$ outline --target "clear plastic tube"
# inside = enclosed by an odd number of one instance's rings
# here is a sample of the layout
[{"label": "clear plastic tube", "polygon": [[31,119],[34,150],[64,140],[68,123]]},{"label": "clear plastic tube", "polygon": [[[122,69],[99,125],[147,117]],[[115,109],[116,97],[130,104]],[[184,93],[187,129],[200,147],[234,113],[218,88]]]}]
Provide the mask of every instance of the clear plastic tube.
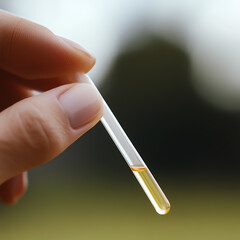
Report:
[{"label": "clear plastic tube", "polygon": [[[139,182],[152,204],[156,210],[160,214],[165,214],[169,212],[170,206],[169,202],[161,189],[154,178],[144,162],[129,139],[109,107],[102,97],[104,109],[103,117],[101,118],[101,122],[109,134],[119,150]],[[92,80],[87,76],[88,80],[86,80],[98,90]]]}]

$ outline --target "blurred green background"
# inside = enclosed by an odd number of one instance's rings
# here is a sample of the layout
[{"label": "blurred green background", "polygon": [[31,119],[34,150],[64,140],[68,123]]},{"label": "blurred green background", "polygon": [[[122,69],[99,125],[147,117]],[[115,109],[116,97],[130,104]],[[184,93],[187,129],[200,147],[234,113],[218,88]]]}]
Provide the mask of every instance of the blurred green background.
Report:
[{"label": "blurred green background", "polygon": [[[134,22],[131,18],[126,17],[123,24],[132,23],[134,32],[125,31],[131,36],[126,38],[121,29],[122,41],[114,43],[119,47],[114,56],[105,59],[100,50],[104,45],[96,47],[96,51],[105,63],[110,62],[108,68],[91,73],[97,81],[100,91],[166,194],[172,206],[170,213],[163,217],[156,213],[115,146],[100,123],[71,146],[62,154],[51,162],[29,172],[29,189],[21,201],[11,208],[0,204],[0,239],[6,240],[25,239],[82,239],[86,240],[95,239],[113,240],[126,239],[132,240],[161,239],[169,240],[178,239],[215,239],[222,240],[226,239],[237,240],[240,236],[240,211],[239,207],[240,195],[239,157],[240,153],[240,114],[236,100],[233,109],[211,101],[212,92],[209,99],[201,95],[195,83],[196,79],[201,79],[202,75],[194,75],[194,59],[189,48],[182,43],[183,39],[179,33],[181,29],[165,23],[174,35],[169,35],[162,31],[157,34],[150,30],[149,26],[155,24],[157,20],[146,25],[148,19],[136,14],[136,18],[141,20]],[[0,7],[42,23],[45,23],[30,14],[40,3],[25,0],[21,4],[17,1],[0,1]],[[144,5],[151,9],[152,1],[133,2],[129,9],[136,9],[132,13],[141,12]],[[87,5],[86,1],[59,1],[63,5],[75,4],[79,7]],[[46,5],[46,10],[63,11],[59,6]],[[99,7],[99,3],[90,0],[89,9]],[[93,25],[104,17],[97,15],[92,20]],[[178,20],[179,16],[169,7],[168,12]],[[212,75],[204,74],[206,83],[211,81]],[[112,31],[109,27],[108,37],[112,39]],[[64,35],[64,30],[55,29]],[[217,72],[221,69],[215,68],[212,72]],[[107,7],[107,1],[101,1]],[[124,16],[124,12],[115,18]],[[53,15],[49,23],[55,20]],[[185,7],[186,1],[181,1]],[[196,3],[196,9],[201,8]],[[158,23],[163,24],[161,18]],[[106,55],[108,50],[105,46]],[[220,86],[216,84],[216,89]]]}]

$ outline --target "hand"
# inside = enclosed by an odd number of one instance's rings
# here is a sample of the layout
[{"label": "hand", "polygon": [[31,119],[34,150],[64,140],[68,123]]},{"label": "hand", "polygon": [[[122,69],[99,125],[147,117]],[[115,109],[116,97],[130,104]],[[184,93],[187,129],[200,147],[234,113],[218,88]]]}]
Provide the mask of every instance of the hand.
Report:
[{"label": "hand", "polygon": [[[85,50],[75,43],[55,35],[46,28],[0,10],[0,199],[7,204],[13,204],[22,196],[27,186],[27,180],[26,171],[42,164],[52,159],[63,151],[73,142],[97,123],[102,115],[102,104],[100,96],[93,87],[85,83],[73,83],[84,76],[80,73],[89,72],[96,60]],[[32,90],[44,91],[40,95],[32,96]]]}]

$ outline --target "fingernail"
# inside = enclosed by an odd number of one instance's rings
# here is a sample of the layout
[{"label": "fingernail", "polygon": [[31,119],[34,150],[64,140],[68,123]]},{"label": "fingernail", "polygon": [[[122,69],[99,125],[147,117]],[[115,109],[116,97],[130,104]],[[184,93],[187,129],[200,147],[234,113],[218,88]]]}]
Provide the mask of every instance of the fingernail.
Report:
[{"label": "fingernail", "polygon": [[102,102],[100,94],[94,89],[91,85],[83,83],[84,84],[79,84],[66,92],[59,97],[60,102],[67,114],[72,128],[76,129],[80,128],[93,121],[99,114],[102,109]]},{"label": "fingernail", "polygon": [[81,52],[82,53],[83,53],[88,56],[88,57],[93,59],[95,62],[95,57],[91,54],[84,48],[75,42],[72,41],[63,37],[59,36],[57,37],[59,38],[64,41],[64,42],[72,47],[76,50]]}]

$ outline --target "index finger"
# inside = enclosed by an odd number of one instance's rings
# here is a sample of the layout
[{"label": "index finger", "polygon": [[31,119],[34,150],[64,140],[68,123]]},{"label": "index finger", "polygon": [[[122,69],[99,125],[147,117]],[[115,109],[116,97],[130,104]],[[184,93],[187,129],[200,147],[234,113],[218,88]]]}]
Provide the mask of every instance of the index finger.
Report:
[{"label": "index finger", "polygon": [[43,78],[52,78],[72,72],[87,72],[91,69],[95,62],[95,59],[85,50],[75,43],[56,36],[48,29],[42,26],[29,21],[2,11],[0,11],[0,68],[12,74],[18,75],[18,76],[30,79]]}]

